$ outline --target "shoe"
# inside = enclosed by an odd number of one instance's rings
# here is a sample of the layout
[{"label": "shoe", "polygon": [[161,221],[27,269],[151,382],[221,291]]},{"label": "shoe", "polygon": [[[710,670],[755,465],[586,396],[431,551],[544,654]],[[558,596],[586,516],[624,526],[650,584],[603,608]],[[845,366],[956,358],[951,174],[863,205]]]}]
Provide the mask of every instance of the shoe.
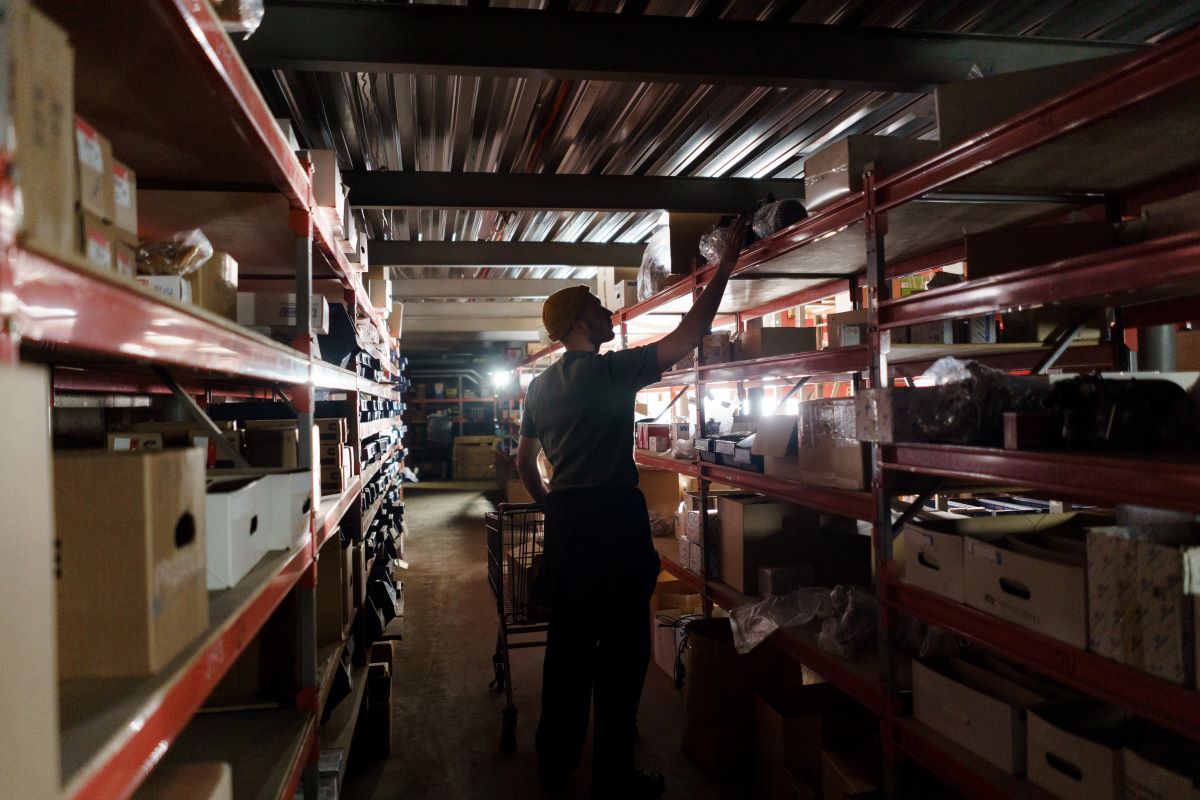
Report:
[{"label": "shoe", "polygon": [[539,778],[543,787],[547,792],[557,795],[565,794],[568,786],[569,771],[564,768],[548,765],[539,761],[538,770]]},{"label": "shoe", "polygon": [[652,800],[663,794],[666,788],[664,775],[656,771],[644,771],[636,769],[623,780],[606,780],[600,783],[594,782],[591,794],[592,800]]}]

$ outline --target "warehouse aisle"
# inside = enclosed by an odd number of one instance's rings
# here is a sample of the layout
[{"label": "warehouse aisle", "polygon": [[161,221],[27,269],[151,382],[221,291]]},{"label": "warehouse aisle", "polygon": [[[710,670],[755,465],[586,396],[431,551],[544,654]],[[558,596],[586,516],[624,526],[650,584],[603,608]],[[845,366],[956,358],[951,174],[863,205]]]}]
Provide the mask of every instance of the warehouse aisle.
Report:
[{"label": "warehouse aisle", "polygon": [[[488,689],[497,623],[494,602],[486,583],[486,555],[482,526],[483,514],[494,506],[476,483],[469,488],[408,489],[406,497],[409,537],[406,554],[414,567],[405,577],[405,640],[400,650],[393,691],[398,703],[392,757],[349,779],[342,796],[346,800],[370,800],[546,797],[537,779],[533,735],[538,715],[542,648],[514,652],[513,668],[519,717],[518,753],[508,758],[497,753],[503,696]],[[716,787],[679,753],[683,702],[664,674],[651,665],[640,718],[642,766],[663,772],[669,782],[666,797],[699,800],[743,797],[744,792],[732,787]],[[587,763],[576,773],[569,797],[586,798],[590,771]]]}]

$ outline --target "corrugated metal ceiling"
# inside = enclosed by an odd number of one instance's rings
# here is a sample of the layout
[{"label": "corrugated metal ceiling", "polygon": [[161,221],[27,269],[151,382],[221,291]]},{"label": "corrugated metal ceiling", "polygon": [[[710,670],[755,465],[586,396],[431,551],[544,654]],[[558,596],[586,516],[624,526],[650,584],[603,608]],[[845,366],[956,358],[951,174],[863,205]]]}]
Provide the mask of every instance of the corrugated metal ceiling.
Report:
[{"label": "corrugated metal ceiling", "polygon": [[[344,169],[794,178],[802,176],[805,156],[844,134],[879,134],[930,138],[937,134],[932,96],[923,94],[600,81],[356,73],[328,74],[275,70],[255,73],[274,110],[293,119],[303,145],[336,149]],[[889,3],[866,0],[573,0],[560,4],[572,11],[686,16],[1136,42],[1154,42],[1200,22],[1200,2],[1059,0],[895,0]],[[657,212],[622,213],[399,210],[366,212],[366,228],[373,238],[473,241],[490,240],[643,242],[660,220]],[[591,277],[592,268],[531,268],[505,277]],[[491,0],[492,7],[544,10],[552,0]],[[438,277],[475,277],[480,270],[440,270]],[[437,5],[467,5],[465,0]]]}]

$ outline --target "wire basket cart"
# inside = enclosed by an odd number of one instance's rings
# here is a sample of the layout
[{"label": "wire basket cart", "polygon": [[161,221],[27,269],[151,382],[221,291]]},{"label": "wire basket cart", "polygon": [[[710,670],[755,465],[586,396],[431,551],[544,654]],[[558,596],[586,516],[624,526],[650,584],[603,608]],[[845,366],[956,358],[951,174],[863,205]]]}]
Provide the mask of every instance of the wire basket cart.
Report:
[{"label": "wire basket cart", "polygon": [[497,511],[484,514],[488,554],[488,579],[497,607],[499,626],[496,649],[493,659],[495,678],[490,687],[506,692],[507,703],[504,710],[500,751],[504,754],[515,753],[517,713],[513,698],[509,650],[519,648],[540,647],[546,644],[545,634],[548,630],[548,610],[536,603],[533,589],[541,568],[544,525],[544,507],[539,504],[500,504]]}]

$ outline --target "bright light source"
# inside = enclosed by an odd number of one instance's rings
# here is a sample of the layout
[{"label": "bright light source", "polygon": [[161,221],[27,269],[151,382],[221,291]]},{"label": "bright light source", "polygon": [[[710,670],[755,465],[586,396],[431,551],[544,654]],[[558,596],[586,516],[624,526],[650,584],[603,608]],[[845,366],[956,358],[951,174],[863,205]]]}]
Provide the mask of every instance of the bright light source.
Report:
[{"label": "bright light source", "polygon": [[511,383],[512,377],[512,373],[507,371],[492,371],[490,376],[493,386],[498,389],[507,387]]}]

